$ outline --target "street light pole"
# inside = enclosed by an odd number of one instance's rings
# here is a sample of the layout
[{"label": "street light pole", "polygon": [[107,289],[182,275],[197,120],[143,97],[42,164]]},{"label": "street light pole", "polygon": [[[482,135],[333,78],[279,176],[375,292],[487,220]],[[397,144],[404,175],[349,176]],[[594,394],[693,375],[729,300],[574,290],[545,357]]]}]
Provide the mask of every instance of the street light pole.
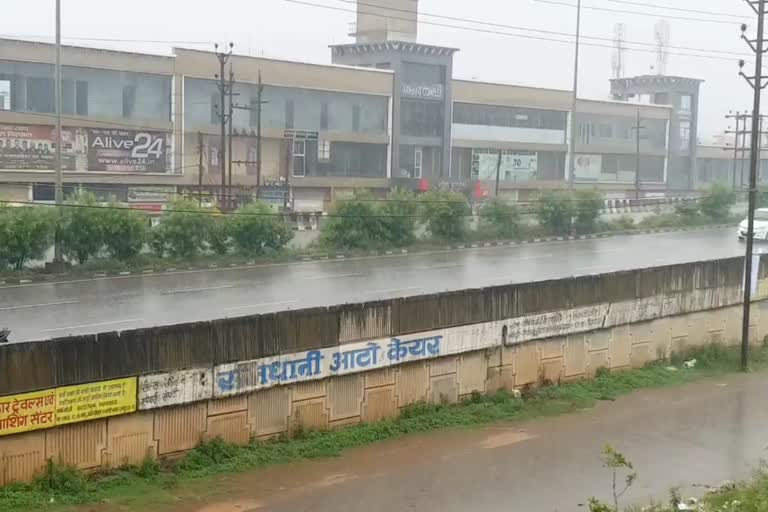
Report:
[{"label": "street light pole", "polygon": [[580,47],[580,28],[581,6],[581,0],[577,0],[577,6],[576,29],[575,49],[573,79],[573,92],[571,114],[569,130],[570,132],[570,147],[569,170],[568,182],[569,190],[573,190],[575,185],[575,159],[576,129],[576,116],[578,92],[579,51]]},{"label": "street light pole", "polygon": [[[56,126],[56,132],[55,141],[56,145],[55,154],[55,201],[59,215],[61,215],[61,207],[63,200],[62,167],[62,120],[61,116],[62,112],[62,88],[61,51],[61,0],[56,0],[55,5],[55,82]],[[63,250],[60,229],[60,222],[58,221],[55,233],[54,256],[54,265],[60,265],[63,263]]]}]

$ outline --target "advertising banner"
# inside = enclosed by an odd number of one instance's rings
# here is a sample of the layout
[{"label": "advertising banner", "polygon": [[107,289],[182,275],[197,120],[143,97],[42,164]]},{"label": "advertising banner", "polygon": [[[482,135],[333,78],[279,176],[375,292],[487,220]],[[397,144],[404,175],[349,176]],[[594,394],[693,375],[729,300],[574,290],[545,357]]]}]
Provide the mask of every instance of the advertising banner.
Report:
[{"label": "advertising banner", "polygon": [[[62,132],[63,171],[91,172],[164,173],[170,171],[172,159],[171,135],[165,132],[91,128],[79,128],[65,127]],[[0,124],[0,169],[19,170],[55,170],[55,130],[52,126]]]},{"label": "advertising banner", "polygon": [[[505,181],[522,181],[535,175],[537,171],[537,155],[525,154],[511,154],[502,154],[500,170],[500,180]],[[484,180],[495,180],[498,163],[498,153],[485,153],[475,152],[474,157],[477,169],[477,179]]]},{"label": "advertising banner", "polygon": [[139,377],[139,388],[138,395],[139,409],[144,410],[198,401],[212,398],[212,368],[202,368],[200,369],[182,370]]},{"label": "advertising banner", "polygon": [[53,427],[78,422],[130,413],[137,410],[137,377],[131,377],[100,382],[57,388],[10,396],[0,397],[0,436]]},{"label": "advertising banner", "polygon": [[582,181],[599,181],[600,179],[602,168],[602,159],[601,155],[577,155],[575,157],[575,179]]}]

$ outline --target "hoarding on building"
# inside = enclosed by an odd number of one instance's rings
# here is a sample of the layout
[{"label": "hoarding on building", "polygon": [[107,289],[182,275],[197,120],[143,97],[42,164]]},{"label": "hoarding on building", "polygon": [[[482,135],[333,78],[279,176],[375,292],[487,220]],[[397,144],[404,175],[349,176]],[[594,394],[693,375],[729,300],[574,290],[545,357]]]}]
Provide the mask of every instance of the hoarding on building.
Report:
[{"label": "hoarding on building", "polygon": [[[171,171],[171,134],[157,131],[66,127],[62,131],[62,142],[63,170],[81,172],[152,173],[163,173]],[[55,170],[55,148],[56,134],[53,126],[8,124],[0,126],[0,169],[17,170]]]},{"label": "hoarding on building", "polygon": [[[527,181],[534,178],[537,171],[538,159],[536,154],[503,153],[501,160],[501,165],[499,169],[499,179],[503,181]],[[481,180],[495,180],[497,171],[498,161],[498,152],[494,151],[483,152],[473,151],[473,178]]]},{"label": "hoarding on building", "polygon": [[576,180],[585,181],[599,181],[601,176],[602,164],[602,159],[601,155],[593,155],[577,154],[575,157],[575,167],[574,172]]}]

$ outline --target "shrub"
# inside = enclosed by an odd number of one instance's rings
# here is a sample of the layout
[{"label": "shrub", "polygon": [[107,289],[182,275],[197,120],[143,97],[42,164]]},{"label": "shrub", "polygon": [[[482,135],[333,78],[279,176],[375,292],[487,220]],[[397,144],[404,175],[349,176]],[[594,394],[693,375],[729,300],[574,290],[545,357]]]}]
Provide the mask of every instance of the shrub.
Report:
[{"label": "shrub", "polygon": [[465,197],[459,193],[432,191],[422,195],[422,211],[427,230],[432,238],[444,240],[461,240],[465,234],[467,223],[467,217],[471,212],[469,205]]},{"label": "shrub", "polygon": [[707,192],[700,202],[700,209],[702,214],[716,221],[726,220],[730,215],[730,208],[735,202],[736,196],[733,191],[720,184],[715,184]]},{"label": "shrub", "polygon": [[67,203],[74,206],[63,209],[60,227],[60,234],[64,253],[73,258],[81,265],[86,263],[89,259],[100,251],[104,244],[104,211],[99,208],[95,195],[87,192],[83,192],[71,198]]},{"label": "shrub", "polygon": [[248,255],[256,255],[261,254],[268,250],[278,251],[284,248],[292,239],[294,235],[292,227],[280,214],[276,214],[268,205],[262,202],[256,202],[237,209],[233,218],[229,220],[231,237],[236,248],[242,253]]},{"label": "shrub", "polygon": [[161,256],[166,252],[174,257],[187,258],[194,257],[204,248],[209,235],[213,218],[208,211],[200,207],[197,202],[190,199],[179,199],[170,203],[168,213],[163,216],[159,225],[155,228],[157,233],[153,235],[153,249]]},{"label": "shrub", "polygon": [[553,234],[565,235],[570,233],[572,221],[575,213],[574,204],[568,194],[561,192],[545,192],[541,197],[536,212],[540,225]]},{"label": "shrub", "polygon": [[699,205],[694,201],[689,201],[687,200],[680,203],[675,206],[675,214],[682,218],[683,222],[693,222],[699,213]]},{"label": "shrub", "polygon": [[34,259],[43,259],[46,250],[50,248],[53,241],[54,224],[56,220],[54,211],[43,207],[12,207],[2,206],[0,210],[0,260],[0,267],[10,266],[16,270],[21,270],[27,261]]},{"label": "shrub", "polygon": [[407,190],[395,189],[390,194],[388,199],[381,208],[377,209],[380,216],[379,221],[382,239],[390,246],[401,247],[411,244],[415,238],[414,232],[416,216],[418,212],[418,203],[415,194]]},{"label": "shrub", "polygon": [[479,212],[481,228],[491,231],[496,237],[503,238],[515,238],[519,237],[521,229],[520,222],[520,212],[516,206],[499,198],[493,198],[484,204]]},{"label": "shrub", "polygon": [[146,241],[149,224],[148,218],[143,212],[126,209],[117,205],[104,209],[104,241],[107,251],[111,257],[121,261],[127,261],[138,255],[142,250]]},{"label": "shrub", "polygon": [[207,243],[209,250],[220,256],[225,256],[229,251],[231,243],[230,245],[231,219],[224,217],[219,217],[212,219],[207,235]]},{"label": "shrub", "polygon": [[[351,249],[366,249],[374,247],[381,247],[387,244],[387,241],[383,224],[390,224],[386,222],[383,223],[372,194],[365,190],[356,190],[352,199],[340,201],[332,210],[329,220],[326,224],[322,236],[324,242],[331,247]],[[390,219],[393,223],[396,219]]]},{"label": "shrub", "polygon": [[596,224],[603,206],[602,195],[597,189],[591,190],[580,190],[575,193],[575,208],[576,228],[579,233],[590,233],[595,231]]}]

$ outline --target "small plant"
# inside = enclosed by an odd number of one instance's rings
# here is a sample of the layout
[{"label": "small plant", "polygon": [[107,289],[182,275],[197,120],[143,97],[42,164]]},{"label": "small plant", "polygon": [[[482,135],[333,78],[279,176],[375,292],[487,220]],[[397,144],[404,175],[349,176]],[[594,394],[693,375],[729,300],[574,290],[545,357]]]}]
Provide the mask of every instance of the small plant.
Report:
[{"label": "small plant", "polygon": [[87,490],[87,482],[83,473],[73,467],[56,463],[52,459],[48,459],[45,470],[35,478],[32,485],[37,490],[49,493],[57,493],[73,495],[83,495]]},{"label": "small plant", "polygon": [[[612,474],[612,490],[613,506],[608,505],[593,497],[589,501],[589,508],[590,512],[619,512],[619,503],[620,499],[629,489],[634,483],[637,477],[632,464],[623,454],[610,445],[606,445],[602,451],[602,457],[603,466],[611,470]],[[620,482],[620,473],[624,473],[623,483]]]},{"label": "small plant", "polygon": [[459,193],[432,191],[422,195],[422,210],[427,230],[433,239],[442,240],[460,240],[464,237],[467,227],[467,218],[471,212],[469,204],[464,196]]},{"label": "small plant", "polygon": [[541,226],[548,230],[551,234],[566,235],[570,233],[573,218],[575,214],[574,202],[568,194],[561,192],[546,192],[541,197],[538,205],[536,214]]},{"label": "small plant", "polygon": [[576,228],[579,233],[589,233],[594,232],[603,205],[602,194],[596,189],[590,190],[577,190],[574,197],[575,203],[575,222]]},{"label": "small plant", "polygon": [[736,196],[733,191],[720,184],[715,184],[707,192],[700,203],[700,209],[702,214],[708,217],[713,221],[718,222],[726,221],[730,216],[730,208],[735,202]]},{"label": "small plant", "polygon": [[119,205],[114,204],[104,210],[103,214],[104,218],[104,244],[109,255],[119,261],[126,261],[136,257],[142,250],[146,241],[149,227],[149,221],[146,215],[141,212],[128,210]]},{"label": "small plant", "polygon": [[500,198],[493,198],[484,204],[479,213],[482,228],[488,229],[495,237],[508,239],[517,238],[520,234],[520,213],[516,206],[507,202]]}]

